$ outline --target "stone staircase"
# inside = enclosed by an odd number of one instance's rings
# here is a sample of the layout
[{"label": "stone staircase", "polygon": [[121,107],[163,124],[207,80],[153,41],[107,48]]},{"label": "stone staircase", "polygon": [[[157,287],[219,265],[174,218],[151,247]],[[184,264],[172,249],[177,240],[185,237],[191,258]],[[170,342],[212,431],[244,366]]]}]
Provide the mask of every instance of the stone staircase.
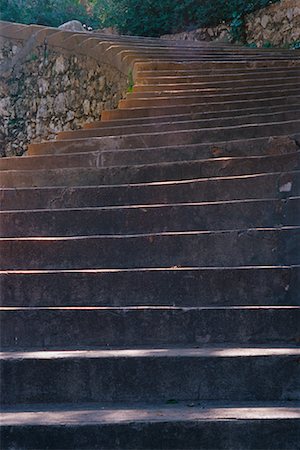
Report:
[{"label": "stone staircase", "polygon": [[[19,26],[18,35],[27,37],[37,31],[38,38],[72,51],[93,53],[95,57],[105,58],[121,70],[132,70],[135,86],[116,110],[103,112],[100,122],[89,123],[82,130],[60,133],[56,140],[30,146],[28,157],[1,159],[1,361],[2,449],[231,449],[299,449],[300,340],[300,272],[299,223],[300,181],[299,162],[300,116],[300,56],[298,51],[246,48],[221,44],[173,42],[142,38],[76,34],[46,28]],[[12,27],[7,23],[3,30],[8,36]]]}]

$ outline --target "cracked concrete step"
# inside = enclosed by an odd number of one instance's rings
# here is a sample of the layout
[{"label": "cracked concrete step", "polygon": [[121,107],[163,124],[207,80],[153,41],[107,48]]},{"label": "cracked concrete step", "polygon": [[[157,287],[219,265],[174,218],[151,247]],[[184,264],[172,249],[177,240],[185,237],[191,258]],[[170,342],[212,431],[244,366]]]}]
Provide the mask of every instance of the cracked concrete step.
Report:
[{"label": "cracked concrete step", "polygon": [[94,269],[90,270],[10,271],[0,272],[1,294],[0,301],[2,306],[25,307],[50,307],[79,306],[83,307],[96,306],[104,307],[153,306],[201,307],[206,306],[275,306],[300,305],[300,266],[266,266],[262,267],[251,266],[247,267],[172,268],[108,270]]},{"label": "cracked concrete step", "polygon": [[143,124],[137,124],[121,126],[117,126],[116,124],[110,124],[111,126],[96,128],[96,127],[77,130],[59,132],[56,137],[57,140],[64,139],[86,138],[93,137],[111,136],[135,134],[148,133],[152,132],[154,133],[172,131],[176,131],[196,129],[209,128],[244,125],[251,124],[263,124],[278,122],[284,122],[296,120],[300,117],[300,104],[298,109],[284,112],[274,113],[246,115],[238,117],[228,118],[221,118],[198,120],[189,120],[177,122],[175,119],[168,122]]},{"label": "cracked concrete step", "polygon": [[284,105],[294,104],[299,101],[300,95],[299,97],[298,93],[292,96],[283,95],[272,98],[266,97],[249,100],[240,100],[225,102],[217,102],[195,103],[190,105],[160,106],[144,108],[134,108],[110,110],[106,110],[101,113],[101,119],[103,120],[124,119],[146,117],[153,117],[157,116],[202,113],[212,112],[213,113],[223,113],[223,111],[230,111],[238,109],[278,107]]},{"label": "cracked concrete step", "polygon": [[143,93],[139,94],[134,94],[128,93],[126,99],[119,101],[118,109],[134,108],[170,106],[174,105],[178,106],[189,105],[206,101],[207,103],[226,102],[253,100],[258,100],[267,96],[270,99],[280,96],[290,96],[299,95],[299,89],[296,87],[285,87],[287,88],[276,89],[268,91],[267,92],[263,89],[252,92],[232,93],[231,89],[229,93],[213,93],[209,94],[193,93],[187,94],[183,91],[181,95],[178,94],[174,95],[156,96],[150,95],[150,98],[145,98]]},{"label": "cracked concrete step", "polygon": [[61,349],[88,348],[117,346],[122,347],[177,345],[189,346],[222,344],[255,345],[296,345],[300,340],[300,306],[276,306],[212,307],[170,307],[139,306],[135,307],[16,307],[0,307],[0,321],[5,324],[0,337],[2,351],[44,349]]},{"label": "cracked concrete step", "polygon": [[270,107],[264,107],[236,109],[230,110],[193,113],[177,114],[166,116],[161,116],[121,119],[107,120],[103,120],[88,122],[83,125],[83,129],[98,128],[105,128],[115,126],[120,126],[149,124],[154,123],[154,124],[172,121],[177,122],[192,120],[196,120],[225,119],[238,119],[244,116],[252,117],[252,115],[266,115],[274,113],[274,114],[294,111],[299,109],[300,101],[293,101],[291,100],[290,104]]},{"label": "cracked concrete step", "polygon": [[1,187],[12,188],[21,187],[80,186],[91,186],[125,184],[142,183],[160,181],[178,181],[178,178],[185,180],[199,178],[234,176],[255,174],[268,172],[291,171],[299,169],[300,159],[300,152],[294,152],[281,155],[250,157],[243,157],[206,159],[191,161],[130,166],[117,166],[97,168],[81,168],[42,170],[17,170],[3,171],[1,175]]},{"label": "cracked concrete step", "polygon": [[125,268],[166,267],[219,267],[235,266],[296,265],[300,263],[300,227],[287,227],[285,228],[268,228],[205,232],[171,232],[151,234],[121,235],[112,236],[106,235],[97,236],[4,238],[0,238],[1,262],[1,270],[90,269],[97,268],[110,269]]},{"label": "cracked concrete step", "polygon": [[[168,399],[208,401],[217,399],[221,401],[282,401],[299,399],[300,368],[299,363],[300,349],[289,347],[270,348],[266,347],[220,347],[198,348],[169,348],[155,349],[149,348],[105,350],[23,351],[1,352],[1,396],[3,405],[7,404],[89,402],[167,401]],[[69,379],[66,384],[66,373]]]},{"label": "cracked concrete step", "polygon": [[47,448],[53,450],[69,449],[94,450],[101,448],[137,450],[188,450],[201,449],[209,450],[235,448],[267,448],[275,450],[296,450],[299,440],[299,402],[256,403],[233,404],[188,402],[169,405],[165,403],[153,404],[136,403],[131,404],[99,404],[29,405],[25,407],[17,406],[5,409],[1,415],[1,432],[3,447],[8,448],[12,441],[17,448],[27,447],[25,449]]},{"label": "cracked concrete step", "polygon": [[0,201],[2,210],[58,209],[63,208],[74,208],[131,205],[143,204],[145,205],[161,203],[161,204],[187,202],[218,201],[270,198],[284,198],[300,195],[300,171],[295,171],[286,173],[266,173],[240,176],[196,179],[167,182],[98,186],[92,187],[80,186],[76,187],[20,188],[1,189],[0,194]]},{"label": "cracked concrete step", "polygon": [[177,91],[195,89],[206,89],[211,88],[220,89],[237,88],[241,89],[245,87],[248,87],[253,85],[257,87],[269,87],[275,85],[283,85],[295,82],[299,82],[300,72],[291,74],[286,74],[284,77],[278,76],[260,78],[254,77],[253,78],[226,80],[214,81],[208,80],[203,82],[201,76],[179,77],[151,78],[136,82],[133,88],[133,92],[146,92]]},{"label": "cracked concrete step", "polygon": [[252,228],[266,228],[276,226],[297,226],[300,218],[300,197],[287,199],[242,200],[227,202],[214,202],[192,203],[143,205],[93,208],[10,211],[0,213],[1,226],[0,237],[26,237],[112,235],[170,232],[230,230]]}]

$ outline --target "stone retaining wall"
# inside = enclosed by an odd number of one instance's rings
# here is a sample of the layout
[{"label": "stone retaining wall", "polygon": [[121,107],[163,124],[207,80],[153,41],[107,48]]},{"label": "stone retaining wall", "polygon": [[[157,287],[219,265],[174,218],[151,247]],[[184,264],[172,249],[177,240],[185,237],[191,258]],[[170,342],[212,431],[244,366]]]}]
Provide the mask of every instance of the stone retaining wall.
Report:
[{"label": "stone retaining wall", "polygon": [[112,66],[107,64],[99,63],[91,57],[63,52],[41,45],[30,49],[24,59],[18,57],[24,46],[23,42],[15,40],[9,40],[1,38],[0,56],[0,136],[2,156],[22,155],[26,150],[29,142],[38,142],[42,140],[53,139],[58,131],[75,129],[79,128],[88,121],[98,120],[103,109],[115,108],[127,89],[127,76]]},{"label": "stone retaining wall", "polygon": [[247,41],[249,44],[254,43],[258,46],[269,44],[275,46],[284,46],[291,43],[300,41],[300,0],[283,0],[280,2],[272,5],[253,14],[247,15],[246,28]]},{"label": "stone retaining wall", "polygon": [[[252,14],[246,16],[245,27],[247,44],[255,44],[259,47],[266,45],[282,47],[280,46],[286,46],[292,43],[300,41],[300,4],[299,0],[283,0],[278,3],[273,4]],[[164,38],[179,40],[190,40],[195,41],[199,40],[231,42],[230,26],[226,23],[213,27],[200,28],[194,31],[162,36]]]}]

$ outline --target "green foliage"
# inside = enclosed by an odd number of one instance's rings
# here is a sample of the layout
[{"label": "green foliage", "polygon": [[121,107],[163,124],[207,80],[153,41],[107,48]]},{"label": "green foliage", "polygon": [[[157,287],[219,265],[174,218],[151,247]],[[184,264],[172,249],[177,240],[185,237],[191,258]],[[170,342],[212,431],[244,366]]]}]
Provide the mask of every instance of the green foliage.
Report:
[{"label": "green foliage", "polygon": [[75,19],[80,21],[88,25],[94,25],[97,20],[88,12],[86,7],[78,0],[2,0],[0,8],[0,19],[3,20],[28,24],[38,24],[56,27],[67,21]]},{"label": "green foliage", "polygon": [[245,23],[244,16],[240,13],[234,12],[232,20],[230,24],[230,33],[233,40],[234,41],[243,42],[243,44],[246,40],[245,31]]},{"label": "green foliage", "polygon": [[262,46],[264,48],[271,48],[272,46],[271,42],[269,41],[265,41]]},{"label": "green foliage", "polygon": [[293,42],[290,46],[291,49],[300,49],[300,41],[297,41]]},{"label": "green foliage", "polygon": [[69,20],[76,19],[89,26],[96,28],[114,26],[122,33],[127,34],[149,36],[154,36],[191,29],[203,26],[214,26],[224,21],[232,23],[232,34],[234,39],[243,41],[244,35],[244,16],[252,11],[266,6],[279,0],[169,0],[1,0],[0,5],[0,19],[9,21],[47,25],[56,27]]},{"label": "green foliage", "polygon": [[249,13],[255,10],[266,6],[279,0],[183,0],[179,1],[169,0],[98,0],[97,3],[98,12],[101,23],[105,26],[114,26],[122,33],[126,34],[152,36],[158,36],[163,34],[185,30],[203,26],[214,26],[224,21],[233,23],[235,37],[238,39],[243,37],[244,16]]},{"label": "green foliage", "polygon": [[133,77],[133,73],[131,69],[128,74],[128,87],[127,92],[133,92],[134,82]]}]

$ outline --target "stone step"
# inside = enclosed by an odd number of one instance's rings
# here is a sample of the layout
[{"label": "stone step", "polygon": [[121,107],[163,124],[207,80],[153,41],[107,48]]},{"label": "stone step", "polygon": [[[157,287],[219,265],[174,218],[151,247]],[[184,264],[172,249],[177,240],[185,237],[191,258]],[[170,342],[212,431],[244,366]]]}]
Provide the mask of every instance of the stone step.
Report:
[{"label": "stone step", "polygon": [[51,403],[113,402],[153,402],[157,401],[164,402],[170,399],[183,400],[208,401],[218,399],[218,401],[282,401],[299,399],[299,390],[300,368],[299,363],[300,349],[289,347],[214,347],[200,348],[167,348],[156,349],[148,348],[104,350],[23,351],[1,352],[1,396],[3,405]]},{"label": "stone step", "polygon": [[[197,160],[221,157],[263,156],[295,152],[299,150],[300,134],[294,134],[282,136],[245,139],[238,139],[230,141],[226,141],[215,143],[193,144],[114,150],[99,150],[98,139],[89,139],[83,149],[80,141],[76,140],[68,141],[64,140],[59,143],[63,146],[63,153],[45,154],[30,156],[23,156],[22,158],[10,157],[0,158],[0,170],[26,170],[67,168],[84,167],[96,168],[112,166],[136,165]],[[41,145],[42,150],[45,145]]]},{"label": "stone step", "polygon": [[218,111],[178,114],[167,116],[161,116],[117,119],[111,120],[102,120],[85,123],[82,129],[115,127],[122,126],[156,124],[160,123],[177,122],[192,120],[207,120],[216,119],[220,120],[225,119],[234,119],[238,120],[243,117],[262,116],[262,115],[275,114],[294,111],[299,109],[300,101],[296,98],[294,102],[291,101],[289,104],[270,107],[258,107]]},{"label": "stone step", "polygon": [[196,103],[189,105],[176,106],[171,106],[140,108],[134,108],[110,110],[106,110],[101,113],[101,119],[104,120],[123,119],[162,116],[167,115],[167,116],[183,114],[205,113],[210,112],[223,114],[223,111],[230,111],[240,109],[278,107],[284,105],[294,104],[299,101],[300,96],[296,94],[291,96],[283,95],[272,98],[266,97],[264,96],[260,98],[249,100],[240,99],[240,100],[224,102],[214,102]]},{"label": "stone step", "polygon": [[218,267],[255,265],[259,266],[282,265],[296,265],[300,263],[300,227],[266,228],[208,232],[204,231],[184,232],[170,232],[151,234],[121,235],[112,236],[106,235],[97,236],[0,238],[1,261],[1,270],[56,270],[89,269],[100,268],[105,269],[159,267]]},{"label": "stone step", "polygon": [[299,90],[296,86],[289,88],[289,87],[271,90],[266,92],[264,89],[253,92],[248,92],[248,91],[240,93],[232,93],[231,89],[229,93],[210,93],[212,94],[190,93],[189,95],[184,92],[180,95],[177,94],[173,96],[172,95],[160,96],[156,97],[152,95],[148,98],[144,98],[143,94],[127,94],[127,98],[119,102],[119,109],[130,108],[157,107],[161,106],[184,105],[191,105],[205,101],[208,103],[221,102],[228,102],[252,100],[258,100],[267,96],[269,99],[278,97],[279,96],[288,96],[299,95]]},{"label": "stone step", "polygon": [[228,307],[149,307],[136,306],[138,307],[113,307],[31,307],[19,308],[5,307],[0,309],[0,319],[5,325],[0,338],[2,350],[11,351],[37,349],[58,349],[62,350],[80,348],[111,347],[115,346],[124,347],[174,345],[191,346],[224,344],[253,345],[264,343],[268,345],[295,345],[299,340],[300,306],[286,306],[282,307],[266,306]]},{"label": "stone step", "polygon": [[85,139],[68,139],[31,144],[28,151],[29,156],[35,155],[67,153],[69,148],[76,154],[75,142],[78,141],[77,147],[81,147],[81,151],[91,151],[91,147],[98,143],[98,150],[122,150],[136,148],[136,149],[154,147],[175,146],[197,144],[214,144],[217,146],[219,142],[230,141],[241,139],[245,140],[254,138],[275,137],[285,135],[293,135],[299,132],[300,120],[293,119],[289,121],[247,124],[233,126],[209,128],[195,128],[187,130],[159,132],[153,132],[115,136],[92,137]]},{"label": "stone step", "polygon": [[[127,99],[150,98],[165,97],[186,96],[213,95],[227,95],[232,94],[233,88],[235,94],[239,93],[241,96],[248,93],[265,92],[263,93],[272,92],[275,90],[292,89],[297,89],[300,84],[300,77],[298,77],[291,81],[285,80],[285,82],[275,82],[272,84],[263,85],[255,83],[250,83],[246,86],[239,86],[234,83],[230,86],[221,87],[217,86],[198,85],[190,84],[185,85],[181,84],[177,85],[159,85],[149,86],[153,88],[148,90],[148,86],[143,86],[142,89],[135,89],[131,92],[127,93],[126,97]],[[179,89],[176,89],[178,85]]]},{"label": "stone step", "polygon": [[55,186],[59,187],[66,186],[72,187],[85,185],[90,186],[142,183],[158,181],[173,181],[193,179],[246,175],[269,172],[290,171],[298,170],[300,162],[300,152],[294,152],[280,155],[224,158],[207,159],[170,163],[166,163],[130,166],[120,166],[96,168],[82,168],[39,170],[15,170],[2,172],[0,182],[2,187],[46,187]]},{"label": "stone step", "polygon": [[136,84],[133,88],[133,92],[144,92],[166,90],[182,90],[194,88],[196,89],[207,88],[225,88],[236,87],[243,88],[256,83],[256,86],[268,86],[280,84],[288,84],[294,81],[299,83],[300,71],[294,71],[291,73],[278,72],[278,75],[274,74],[272,78],[267,74],[263,77],[257,77],[257,74],[247,77],[240,77],[234,76],[216,81],[214,77],[208,77],[206,78],[200,75],[176,77],[168,76],[170,77],[157,77],[141,78],[136,80]]},{"label": "stone step", "polygon": [[1,207],[3,211],[17,210],[75,208],[130,205],[145,204],[143,205],[189,202],[220,201],[269,198],[283,198],[300,195],[300,171],[294,171],[287,173],[267,173],[237,176],[184,180],[179,181],[136,184],[113,185],[89,187],[84,186],[70,187],[32,188],[16,188],[4,189],[0,191]]},{"label": "stone step", "polygon": [[1,292],[0,302],[2,306],[21,307],[98,307],[159,306],[196,307],[211,306],[215,307],[232,306],[275,306],[300,305],[300,266],[266,266],[262,267],[250,266],[249,267],[181,268],[174,268],[107,270],[96,269],[90,270],[6,271],[0,272]]},{"label": "stone step", "polygon": [[227,202],[216,202],[145,205],[94,208],[34,210],[0,212],[1,226],[0,237],[21,237],[78,236],[114,235],[171,232],[228,230],[254,228],[266,228],[274,226],[298,226],[300,214],[300,197],[278,200],[267,199],[257,200],[242,200]]},{"label": "stone step", "polygon": [[290,58],[269,60],[268,59],[254,62],[246,59],[243,61],[236,61],[232,60],[226,61],[188,62],[155,60],[147,61],[136,61],[134,69],[135,73],[150,71],[168,71],[169,73],[174,72],[183,71],[187,73],[194,70],[199,72],[213,70],[226,71],[230,70],[231,71],[246,72],[250,70],[276,70],[284,68],[293,69],[298,69],[300,66],[300,58],[298,52],[291,55],[295,57]]},{"label": "stone step", "polygon": [[295,402],[233,404],[189,402],[168,405],[164,403],[156,404],[141,404],[136,402],[132,404],[103,404],[89,405],[85,404],[45,405],[6,408],[2,414],[1,436],[4,448],[9,448],[12,441],[17,448],[27,447],[25,449],[47,448],[53,450],[69,449],[92,450],[104,449],[155,450],[184,450],[201,449],[209,450],[234,448],[257,449],[267,448],[277,450],[296,450],[299,440],[299,403]]},{"label": "stone step", "polygon": [[201,69],[201,71],[196,69],[178,70],[155,70],[135,71],[135,84],[148,84],[165,82],[169,83],[171,81],[178,83],[181,82],[188,82],[192,81],[213,83],[214,82],[230,82],[234,80],[238,81],[258,79],[273,78],[295,76],[299,75],[299,67],[289,67],[279,67],[275,68],[271,67],[267,67],[259,69],[255,68],[252,69],[248,68],[246,70],[240,69],[229,69],[225,70],[221,68],[216,67],[213,69]]},{"label": "stone step", "polygon": [[147,133],[157,133],[161,132],[209,128],[244,125],[249,124],[260,124],[297,120],[300,116],[300,103],[299,105],[299,109],[285,112],[264,114],[260,115],[255,114],[238,117],[228,118],[221,118],[198,120],[189,120],[176,122],[176,120],[170,120],[170,122],[128,125],[119,127],[113,124],[109,128],[108,126],[99,128],[90,128],[73,131],[65,131],[58,133],[56,139],[80,139],[92,137],[112,136],[123,135]]}]

